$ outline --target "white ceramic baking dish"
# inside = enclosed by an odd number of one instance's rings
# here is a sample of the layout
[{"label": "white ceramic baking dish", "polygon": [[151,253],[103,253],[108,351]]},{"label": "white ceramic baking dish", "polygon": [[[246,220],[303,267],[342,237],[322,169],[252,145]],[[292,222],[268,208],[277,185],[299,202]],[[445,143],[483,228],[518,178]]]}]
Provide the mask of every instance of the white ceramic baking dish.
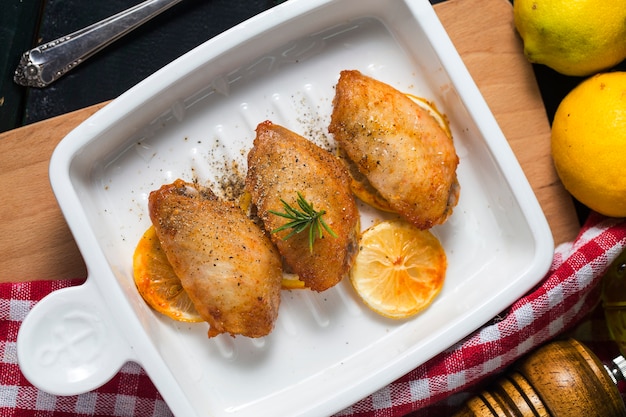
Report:
[{"label": "white ceramic baking dish", "polygon": [[[225,32],[173,62],[109,104],[70,133],[55,150],[50,167],[51,185],[88,267],[86,284],[54,292],[35,306],[22,325],[18,339],[18,358],[25,377],[42,390],[61,395],[85,393],[108,381],[127,360],[140,363],[177,416],[297,416],[330,415],[386,385],[468,335],[529,290],[546,274],[554,252],[551,232],[534,195],[498,125],[427,0],[290,0]],[[348,281],[320,294],[303,291],[284,291],[276,328],[270,336],[257,340],[224,336],[207,339],[207,325],[178,323],[154,313],[137,294],[132,278],[132,256],[136,243],[149,224],[146,199],[150,191],[179,177],[211,184],[236,164],[243,168],[258,123],[269,119],[323,144],[333,143],[327,130],[335,84],[342,69],[357,69],[405,92],[432,100],[449,120],[460,159],[458,173],[462,190],[459,204],[449,222],[433,229],[447,252],[449,267],[443,291],[428,309],[412,319],[395,321],[376,316],[359,301]],[[369,226],[377,214],[363,208],[363,227]]]}]

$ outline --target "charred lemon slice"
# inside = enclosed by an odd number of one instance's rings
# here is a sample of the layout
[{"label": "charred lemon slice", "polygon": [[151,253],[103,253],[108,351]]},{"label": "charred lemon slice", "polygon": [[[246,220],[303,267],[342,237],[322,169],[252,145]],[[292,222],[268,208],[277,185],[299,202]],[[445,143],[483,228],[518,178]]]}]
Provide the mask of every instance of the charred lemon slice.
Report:
[{"label": "charred lemon slice", "polygon": [[133,270],[134,280],[139,293],[148,305],[158,312],[178,321],[189,322],[199,322],[204,321],[195,308],[193,303],[184,289],[179,278],[174,272],[161,246],[154,227],[150,226],[142,236],[135,250],[133,260]]}]

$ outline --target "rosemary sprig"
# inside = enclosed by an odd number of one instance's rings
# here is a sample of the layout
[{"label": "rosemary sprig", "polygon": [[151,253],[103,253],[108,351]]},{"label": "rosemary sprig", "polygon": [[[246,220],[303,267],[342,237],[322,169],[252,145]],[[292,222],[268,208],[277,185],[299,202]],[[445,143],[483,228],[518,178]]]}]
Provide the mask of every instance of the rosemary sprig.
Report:
[{"label": "rosemary sprig", "polygon": [[326,212],[325,210],[317,211],[314,209],[312,204],[306,201],[299,191],[298,193],[297,203],[300,209],[295,208],[285,201],[281,199],[284,208],[284,212],[269,210],[269,212],[278,216],[286,218],[291,221],[271,231],[271,233],[275,233],[289,229],[294,229],[282,239],[286,240],[294,235],[308,229],[309,243],[309,247],[311,254],[313,251],[313,246],[314,242],[317,237],[322,238],[324,229],[333,237],[336,238],[336,234],[324,220],[322,217]]}]

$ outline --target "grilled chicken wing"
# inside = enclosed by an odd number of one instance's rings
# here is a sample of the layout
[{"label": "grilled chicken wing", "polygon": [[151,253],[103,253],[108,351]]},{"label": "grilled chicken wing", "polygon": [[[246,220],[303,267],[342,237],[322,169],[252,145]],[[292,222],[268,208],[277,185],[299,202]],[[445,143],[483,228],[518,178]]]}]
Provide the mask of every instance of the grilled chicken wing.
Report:
[{"label": "grilled chicken wing", "polygon": [[280,256],[265,233],[236,206],[218,199],[211,190],[179,179],[152,192],[149,197],[149,213],[167,257],[200,314],[211,325],[207,336],[212,337],[222,333],[238,334],[250,337],[259,337],[270,334],[279,310],[282,273]]},{"label": "grilled chicken wing", "polygon": [[348,273],[357,250],[357,229],[359,221],[359,214],[349,187],[349,178],[343,166],[332,154],[299,135],[283,127],[267,121],[258,125],[253,147],[248,156],[248,172],[246,180],[246,188],[267,231],[270,232],[290,221],[269,211],[285,212],[281,199],[291,206],[297,208],[298,191],[317,211],[326,211],[322,218],[336,234],[336,238],[324,233],[323,238],[315,240],[312,252],[309,246],[308,231],[304,231],[284,240],[289,230],[271,234],[273,240],[286,263],[307,287],[316,291],[323,291],[335,285]]},{"label": "grilled chicken wing", "polygon": [[459,161],[452,140],[431,115],[403,93],[386,84],[363,75],[358,71],[342,71],[337,85],[329,129],[339,145],[370,183],[387,201],[391,208],[419,228],[426,229],[443,222],[449,217],[458,201],[459,187],[456,175],[456,168]]}]

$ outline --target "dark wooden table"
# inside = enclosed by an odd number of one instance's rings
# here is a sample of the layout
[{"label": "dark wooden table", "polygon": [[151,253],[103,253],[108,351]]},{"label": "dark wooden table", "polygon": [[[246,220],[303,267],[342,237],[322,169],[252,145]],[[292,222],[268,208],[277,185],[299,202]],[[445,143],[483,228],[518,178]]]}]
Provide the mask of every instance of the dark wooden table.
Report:
[{"label": "dark wooden table", "polygon": [[60,80],[45,89],[20,87],[13,82],[13,74],[23,52],[42,43],[51,41],[103,19],[141,2],[141,0],[0,0],[0,119],[0,132],[63,114],[114,98],[163,66],[219,33],[285,0],[186,0],[137,29],[88,60]]}]

